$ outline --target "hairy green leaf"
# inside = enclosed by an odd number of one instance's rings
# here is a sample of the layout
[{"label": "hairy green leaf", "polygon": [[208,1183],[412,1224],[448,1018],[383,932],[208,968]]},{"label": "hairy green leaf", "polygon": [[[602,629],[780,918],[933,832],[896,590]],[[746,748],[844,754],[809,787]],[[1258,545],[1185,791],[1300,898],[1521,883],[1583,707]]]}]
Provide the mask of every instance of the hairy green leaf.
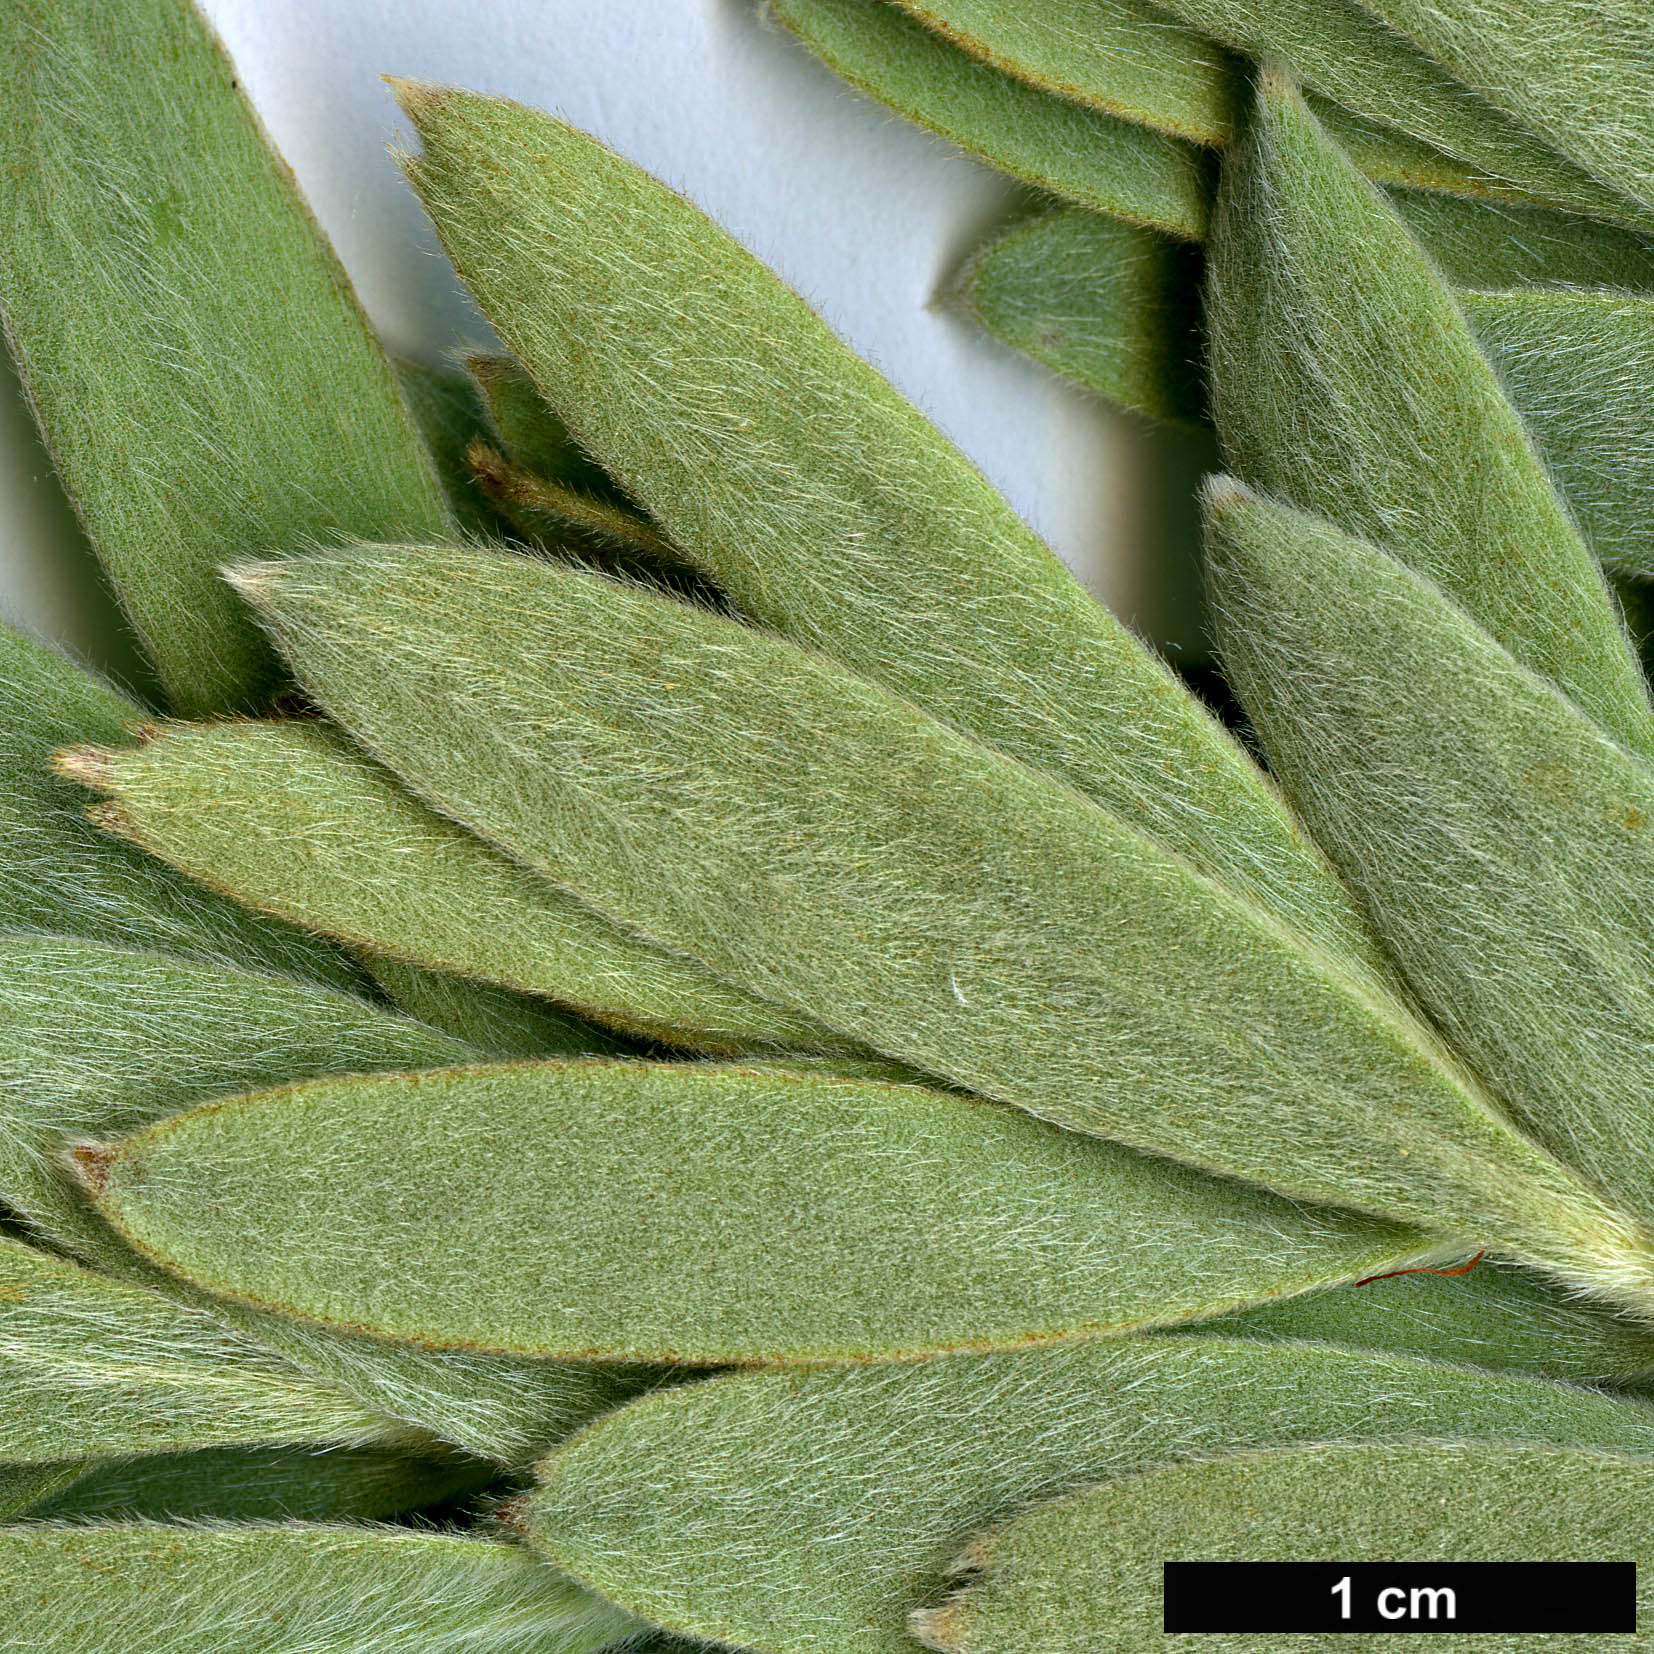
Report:
[{"label": "hairy green leaf", "polygon": [[73,1460],[69,1461],[38,1463],[0,1464],[0,1521],[9,1521],[27,1513],[74,1487],[98,1461]]},{"label": "hairy green leaf", "polygon": [[517,1545],[403,1529],[299,1524],[196,1527],[143,1524],[77,1525],[30,1523],[0,1528],[0,1617],[15,1648],[63,1654],[315,1654],[591,1654],[634,1627],[626,1616],[574,1586]]},{"label": "hairy green leaf", "polygon": [[29,1509],[30,1520],[91,1522],[124,1521],[384,1521],[483,1490],[500,1475],[495,1462],[415,1444],[396,1451],[378,1444],[348,1448],[213,1448],[100,1463],[59,1493],[37,1500]]},{"label": "hairy green leaf", "polygon": [[680,561],[670,543],[643,517],[594,494],[585,494],[562,483],[549,482],[513,464],[502,455],[479,444],[471,449],[470,464],[478,485],[493,505],[528,541],[598,556],[624,556],[663,564]]},{"label": "hairy green leaf", "polygon": [[1654,1448],[1654,1406],[1549,1382],[1328,1348],[1168,1336],[849,1368],[727,1376],[645,1398],[591,1427],[539,1466],[543,1487],[519,1508],[526,1534],[560,1566],[633,1611],[685,1632],[781,1654],[911,1654],[904,1615],[931,1594],[961,1543],[1021,1505],[1174,1457],[1323,1439],[1393,1441],[1419,1437],[1527,1442],[1647,1456]]},{"label": "hairy green leaf", "polygon": [[1648,208],[1654,205],[1654,27],[1654,21],[1639,0],[1485,0],[1360,0],[1361,5],[1490,101],[1545,138],[1584,169]]},{"label": "hairy green leaf", "polygon": [[94,829],[85,817],[85,795],[48,771],[48,760],[61,747],[82,743],[126,743],[145,712],[114,689],[39,642],[0,626],[0,930],[51,932],[217,960],[352,987],[361,979],[336,948],[281,925],[269,924]]},{"label": "hairy green leaf", "polygon": [[444,239],[493,321],[580,438],[682,551],[746,616],[828,654],[968,732],[1064,779],[1315,936],[1333,953],[1373,959],[1367,931],[1250,762],[1163,667],[1081,587],[962,455],[762,266],[686,202],[585,136],[539,114],[468,94],[405,86],[402,93],[426,146],[409,171]]},{"label": "hairy green leaf", "polygon": [[501,538],[505,525],[474,479],[466,456],[472,444],[491,435],[490,417],[476,381],[464,372],[400,358],[394,364],[399,384],[437,473],[453,519],[462,530],[476,538]]},{"label": "hairy green leaf", "polygon": [[[914,1613],[910,1625],[919,1642],[948,1654],[1094,1654],[1148,1648],[1160,1639],[1164,1560],[1494,1562],[1637,1560],[1645,1574],[1654,1551],[1654,1464],[1604,1454],[1492,1443],[1432,1444],[1319,1444],[1152,1469],[1036,1507],[972,1542],[955,1564],[964,1586],[944,1604]],[[1431,1605],[1430,1646],[1470,1654],[1511,1654],[1550,1639],[1528,1634],[1455,1632],[1445,1625],[1446,1603]],[[1235,1654],[1258,1646],[1255,1634],[1202,1636],[1200,1646]],[[1390,1635],[1339,1636],[1339,1647],[1388,1648]],[[1654,1587],[1645,1580],[1638,1596],[1641,1613],[1654,1608]]]},{"label": "hairy green leaf", "polygon": [[1282,65],[1307,86],[1361,117],[1395,127],[1468,164],[1492,191],[1511,185],[1541,202],[1645,229],[1654,228],[1654,214],[1576,165],[1517,120],[1470,93],[1439,66],[1369,14],[1364,0],[1158,0],[1159,7],[1251,57]]},{"label": "hairy green leaf", "polygon": [[140,1263],[101,1222],[59,1165],[59,1150],[69,1140],[133,1130],[214,1095],[320,1074],[450,1064],[474,1055],[449,1037],[346,998],[263,976],[59,938],[0,938],[0,1195],[41,1228],[108,1270],[178,1295],[353,1394],[382,1414],[416,1423],[475,1452],[519,1463],[588,1417],[643,1386],[653,1375],[627,1370],[426,1350],[316,1329],[190,1293],[171,1278]]},{"label": "hairy green leaf", "polygon": [[1523,667],[1435,587],[1391,556],[1322,522],[1220,482],[1208,492],[1208,562],[1218,634],[1230,677],[1289,796],[1365,904],[1419,1000],[1531,1133],[1651,1230],[1654,1226],[1654,928],[1646,899],[1654,874],[1654,774],[1595,727],[1551,685]]},{"label": "hairy green leaf", "polygon": [[1265,71],[1247,139],[1226,164],[1210,248],[1209,318],[1214,413],[1229,464],[1244,480],[1383,544],[1435,581],[1524,663],[1552,681],[1634,751],[1654,752],[1654,726],[1642,677],[1599,567],[1578,535],[1522,425],[1445,284],[1395,211],[1331,143],[1292,87],[1273,71]]},{"label": "hairy green leaf", "polygon": [[1133,0],[1037,0],[1008,6],[1001,0],[897,0],[904,10],[935,32],[1002,71],[1059,96],[1097,107],[1112,115],[1202,144],[1225,142],[1233,127],[1234,64],[1211,40],[1176,23],[1156,7]]},{"label": "hairy green leaf", "polygon": [[0,1237],[0,1430],[0,1460],[42,1462],[76,1457],[117,1456],[229,1444],[352,1443],[385,1434],[386,1426],[335,1388],[318,1382],[196,1311]]},{"label": "hairy green leaf", "polygon": [[769,8],[835,70],[868,93],[999,170],[1091,208],[1192,240],[1204,233],[1209,198],[1201,158],[1195,147],[1149,128],[1031,86],[937,38],[888,0],[768,0]]},{"label": "hairy green leaf", "polygon": [[439,534],[447,520],[439,488],[383,357],[336,261],[239,91],[232,68],[194,8],[177,0],[18,0],[0,19],[0,306],[26,386],[70,495],[177,708],[190,713],[251,705],[270,692],[277,668],[264,642],[215,573],[224,557],[343,533]]},{"label": "hairy green leaf", "polygon": [[1654,382],[1654,299],[1621,292],[1467,293],[1459,297],[1467,319],[1497,371],[1598,558],[1617,571],[1654,579],[1654,416],[1648,389]]},{"label": "hairy green leaf", "polygon": [[625,1042],[543,999],[442,971],[423,969],[397,960],[363,955],[364,966],[395,1005],[424,1023],[448,1033],[482,1053],[505,1058],[616,1054],[625,1048]]},{"label": "hairy green leaf", "polygon": [[[718,1363],[892,1356],[1129,1330],[1386,1268],[1427,1244],[1415,1233],[1292,1204],[1040,1123],[1017,1111],[958,1094],[806,1074],[686,1065],[587,1061],[497,1066],[387,1079],[313,1083],[214,1103],[84,1157],[99,1208],[148,1255],[207,1287],[266,1307],[401,1338],[525,1354]],[[412,1226],[407,1215],[442,1207],[441,1224]]]},{"label": "hairy green leaf", "polygon": [[424,806],[320,724],[240,722],[164,728],[138,749],[76,754],[69,768],[114,799],[100,821],[163,859],[247,904],[392,958],[547,996],[607,1025],[715,1052],[736,1052],[753,1045],[851,1051],[854,1045],[820,1024],[728,986],[700,964],[642,941]]},{"label": "hairy green leaf", "polygon": [[1498,1370],[1524,1371],[1579,1382],[1629,1382],[1654,1375],[1654,1331],[1645,1323],[1605,1313],[1567,1296],[1535,1277],[1485,1261],[1464,1274],[1417,1273],[1304,1295],[1289,1301],[1244,1310],[1211,1325],[1212,1332],[1251,1338],[1282,1338],[1389,1351]]},{"label": "hairy green leaf", "polygon": [[508,458],[517,467],[543,480],[612,501],[618,496],[608,475],[583,452],[523,367],[511,357],[477,352],[464,356],[465,366],[486,404],[494,433]]},{"label": "hairy green leaf", "polygon": [[[361,547],[257,566],[238,576],[309,690],[436,806],[649,935],[703,959],[721,976],[806,1013],[912,1067],[1058,1122],[1285,1191],[1496,1244],[1580,1283],[1654,1294],[1654,1251],[1579,1182],[1507,1126],[1380,979],[1333,960],[1104,810],[794,644],[648,591],[536,561],[451,549]],[[463,611],[438,595],[465,589]]]},{"label": "hairy green leaf", "polygon": [[1193,423],[1203,419],[1205,402],[1199,329],[1201,266],[1197,255],[1176,242],[1122,221],[1079,209],[1057,206],[1030,214],[994,236],[973,255],[956,284],[955,295],[970,315],[992,335],[1125,407],[1164,419]]}]

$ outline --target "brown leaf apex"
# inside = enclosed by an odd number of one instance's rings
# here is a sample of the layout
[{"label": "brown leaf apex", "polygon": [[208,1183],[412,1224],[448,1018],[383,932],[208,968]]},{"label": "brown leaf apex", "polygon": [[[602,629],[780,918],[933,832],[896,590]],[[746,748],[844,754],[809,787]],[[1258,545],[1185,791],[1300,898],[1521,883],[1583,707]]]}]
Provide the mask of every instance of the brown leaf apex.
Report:
[{"label": "brown leaf apex", "polygon": [[71,1171],[88,1191],[95,1197],[100,1196],[106,1188],[109,1170],[116,1156],[116,1151],[111,1146],[95,1143],[76,1144],[68,1150],[67,1159]]},{"label": "brown leaf apex", "polygon": [[65,779],[94,790],[105,791],[113,784],[114,766],[117,755],[113,749],[97,746],[85,746],[61,749],[50,755],[48,765],[53,772]]}]

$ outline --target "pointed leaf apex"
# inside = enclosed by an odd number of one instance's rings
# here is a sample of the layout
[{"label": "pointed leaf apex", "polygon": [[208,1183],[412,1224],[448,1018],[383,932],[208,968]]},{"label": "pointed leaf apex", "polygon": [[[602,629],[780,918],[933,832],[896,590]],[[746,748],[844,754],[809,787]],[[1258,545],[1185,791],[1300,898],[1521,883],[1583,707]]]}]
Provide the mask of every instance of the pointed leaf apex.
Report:
[{"label": "pointed leaf apex", "polygon": [[112,777],[115,754],[113,749],[96,746],[61,749],[53,753],[46,761],[53,772],[67,780],[98,791],[106,790]]},{"label": "pointed leaf apex", "polygon": [[116,1157],[116,1151],[113,1147],[98,1143],[89,1142],[71,1146],[66,1157],[71,1171],[93,1197],[101,1196],[106,1186],[109,1170]]},{"label": "pointed leaf apex", "polygon": [[1201,501],[1205,521],[1210,522],[1239,507],[1257,503],[1259,496],[1241,480],[1227,473],[1217,473],[1206,477],[1201,488]]},{"label": "pointed leaf apex", "polygon": [[381,77],[405,114],[417,129],[422,127],[426,118],[455,96],[457,90],[438,82],[416,78],[387,75]]},{"label": "pointed leaf apex", "polygon": [[270,593],[278,580],[280,565],[274,559],[230,565],[221,565],[220,571],[222,578],[251,603],[258,604]]}]

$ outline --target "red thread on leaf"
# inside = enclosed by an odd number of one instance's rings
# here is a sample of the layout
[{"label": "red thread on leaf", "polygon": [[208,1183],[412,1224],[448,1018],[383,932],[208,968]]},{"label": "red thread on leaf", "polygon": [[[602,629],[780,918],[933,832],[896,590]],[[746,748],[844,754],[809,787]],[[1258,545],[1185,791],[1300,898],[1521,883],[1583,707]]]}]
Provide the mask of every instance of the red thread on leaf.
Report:
[{"label": "red thread on leaf", "polygon": [[1431,1273],[1446,1276],[1456,1276],[1466,1274],[1476,1267],[1485,1255],[1485,1249],[1480,1251],[1465,1264],[1447,1268],[1420,1267],[1389,1272],[1365,1278],[1354,1283],[1355,1286],[1364,1286],[1382,1280],[1420,1273]]}]

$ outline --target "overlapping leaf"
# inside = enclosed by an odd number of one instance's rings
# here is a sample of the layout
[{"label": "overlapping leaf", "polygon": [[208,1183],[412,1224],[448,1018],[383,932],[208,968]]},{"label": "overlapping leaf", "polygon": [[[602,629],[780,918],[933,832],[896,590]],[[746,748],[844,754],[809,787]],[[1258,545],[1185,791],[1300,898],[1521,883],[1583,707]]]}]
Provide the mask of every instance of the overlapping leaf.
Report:
[{"label": "overlapping leaf", "polygon": [[1601,574],[1445,283],[1387,202],[1329,141],[1290,84],[1264,71],[1247,137],[1226,165],[1210,249],[1208,303],[1214,411],[1229,465],[1246,481],[1388,547],[1438,584],[1525,664],[1557,685],[1606,729],[1637,752],[1654,752],[1654,727],[1644,682]]},{"label": "overlapping leaf", "polygon": [[1211,1332],[1249,1338],[1281,1338],[1416,1355],[1495,1370],[1521,1371],[1579,1382],[1635,1383],[1654,1377],[1654,1330],[1645,1321],[1608,1314],[1565,1294],[1532,1275],[1483,1260],[1464,1273],[1426,1271],[1303,1295],[1289,1301],[1250,1308],[1211,1324]]},{"label": "overlapping leaf", "polygon": [[345,987],[361,980],[335,948],[282,925],[269,924],[94,829],[85,818],[85,794],[49,771],[48,760],[58,748],[84,743],[126,743],[145,712],[113,688],[38,642],[0,626],[0,930],[47,932],[234,963]]},{"label": "overlapping leaf", "polygon": [[[1642,1294],[1643,1238],[1500,1119],[1379,979],[1332,960],[1106,811],[792,644],[673,600],[574,570],[458,549],[360,547],[247,569],[238,577],[311,693],[428,800],[641,931],[705,960],[721,976],[814,1017],[914,1068],[1080,1129],[1298,1194],[1492,1242],[1576,1280]],[[468,603],[457,613],[438,594],[464,588]]]},{"label": "overlapping leaf", "polygon": [[953,48],[884,0],[769,0],[771,10],[840,74],[925,127],[953,141],[1000,170],[1092,208],[1192,240],[1204,233],[1209,198],[1201,160],[1194,146],[1094,107],[1050,95]]},{"label": "overlapping leaf", "polygon": [[543,1487],[522,1506],[522,1527],[557,1564],[633,1611],[696,1635],[783,1654],[909,1654],[905,1615],[934,1592],[961,1543],[1018,1506],[1172,1458],[1317,1440],[1402,1441],[1419,1438],[1526,1443],[1646,1456],[1654,1449],[1654,1407],[1560,1384],[1326,1348],[1170,1336],[866,1367],[723,1377],[635,1402],[589,1429],[539,1467]]},{"label": "overlapping leaf", "polygon": [[282,549],[319,535],[440,533],[447,517],[435,476],[341,269],[264,139],[221,51],[193,9],[174,0],[46,0],[7,7],[0,30],[0,311],[44,433],[77,508],[177,707],[189,712],[247,706],[269,693],[276,669],[262,639],[216,576],[216,564],[253,546]]},{"label": "overlapping leaf", "polygon": [[[1645,1570],[1654,1550],[1654,1464],[1596,1453],[1488,1444],[1385,1445],[1306,1446],[1163,1468],[1109,1482],[1033,1509],[971,1543],[957,1561],[965,1586],[942,1606],[914,1613],[911,1626],[920,1643],[948,1654],[1087,1654],[1146,1645],[1144,1632],[1162,1613],[1164,1560],[1491,1562],[1638,1560]],[[1532,1648],[1534,1634],[1458,1632],[1446,1624],[1448,1605],[1444,1598],[1431,1607],[1431,1646],[1472,1653]],[[1257,1645],[1256,1633],[1202,1636],[1201,1646],[1238,1654]],[[1654,1588],[1639,1591],[1640,1613],[1654,1607]]]},{"label": "overlapping leaf", "polygon": [[555,1061],[308,1085],[213,1103],[88,1158],[98,1206],[148,1254],[203,1285],[267,1307],[406,1339],[529,1354],[719,1363],[894,1356],[1128,1330],[1397,1266],[1424,1243],[1415,1233],[1292,1204],[1033,1121],[1022,1113],[956,1094],[806,1074],[686,1065]]},{"label": "overlapping leaf", "polygon": [[543,116],[473,94],[409,87],[402,94],[426,147],[409,174],[478,300],[574,434],[742,614],[839,659],[949,722],[1062,778],[1281,915],[1337,955],[1374,959],[1364,927],[1248,761],[1166,671],[1086,593],[959,452],[753,258],[691,206],[587,137]]},{"label": "overlapping leaf", "polygon": [[146,1524],[74,1525],[30,1523],[0,1528],[0,1620],[19,1649],[49,1648],[56,1654],[274,1654],[577,1654],[590,1654],[638,1627],[627,1617],[570,1584],[518,1546],[485,1540],[356,1525],[170,1526]]},{"label": "overlapping leaf", "polygon": [[426,808],[331,732],[315,724],[245,722],[165,728],[136,750],[82,753],[67,767],[113,797],[104,824],[209,885],[257,908],[391,958],[547,996],[607,1024],[721,1053],[762,1045],[850,1051],[851,1044],[822,1025],[727,985],[694,961],[649,945]]},{"label": "overlapping leaf", "polygon": [[[175,1280],[143,1265],[102,1225],[64,1174],[57,1158],[67,1140],[131,1130],[214,1095],[319,1074],[449,1064],[475,1055],[444,1035],[337,995],[249,973],[47,937],[0,940],[0,1049],[3,1197],[41,1227],[107,1269],[175,1294],[185,1291]],[[187,1293],[190,1302],[343,1388],[379,1413],[420,1425],[477,1453],[520,1462],[583,1420],[650,1381],[650,1373],[393,1346],[377,1339],[324,1331]]]},{"label": "overlapping leaf", "polygon": [[0,1391],[6,1398],[0,1417],[0,1461],[45,1462],[77,1457],[124,1456],[194,1447],[287,1442],[347,1444],[386,1434],[386,1425],[332,1386],[322,1384],[201,1314],[0,1237]]},{"label": "overlapping leaf", "polygon": [[1654,1232],[1654,941],[1646,895],[1654,878],[1654,772],[1607,737],[1549,684],[1523,667],[1430,583],[1384,552],[1308,517],[1221,484],[1209,493],[1208,561],[1220,641],[1232,680],[1290,797],[1365,904],[1420,1000],[1532,1133]]},{"label": "overlapping leaf", "polygon": [[387,1521],[486,1489],[500,1473],[496,1462],[455,1452],[443,1452],[430,1442],[404,1441],[394,1448],[379,1444],[322,1450],[313,1447],[215,1448],[99,1462],[61,1490],[37,1499],[28,1508],[29,1520],[91,1522],[127,1521],[354,1522]]},{"label": "overlapping leaf", "polygon": [[1572,0],[1359,0],[1363,8],[1418,45],[1465,83],[1548,139],[1583,168],[1646,207],[1654,205],[1654,119],[1648,112],[1654,96],[1654,23],[1638,0],[1594,0],[1587,6]]}]

